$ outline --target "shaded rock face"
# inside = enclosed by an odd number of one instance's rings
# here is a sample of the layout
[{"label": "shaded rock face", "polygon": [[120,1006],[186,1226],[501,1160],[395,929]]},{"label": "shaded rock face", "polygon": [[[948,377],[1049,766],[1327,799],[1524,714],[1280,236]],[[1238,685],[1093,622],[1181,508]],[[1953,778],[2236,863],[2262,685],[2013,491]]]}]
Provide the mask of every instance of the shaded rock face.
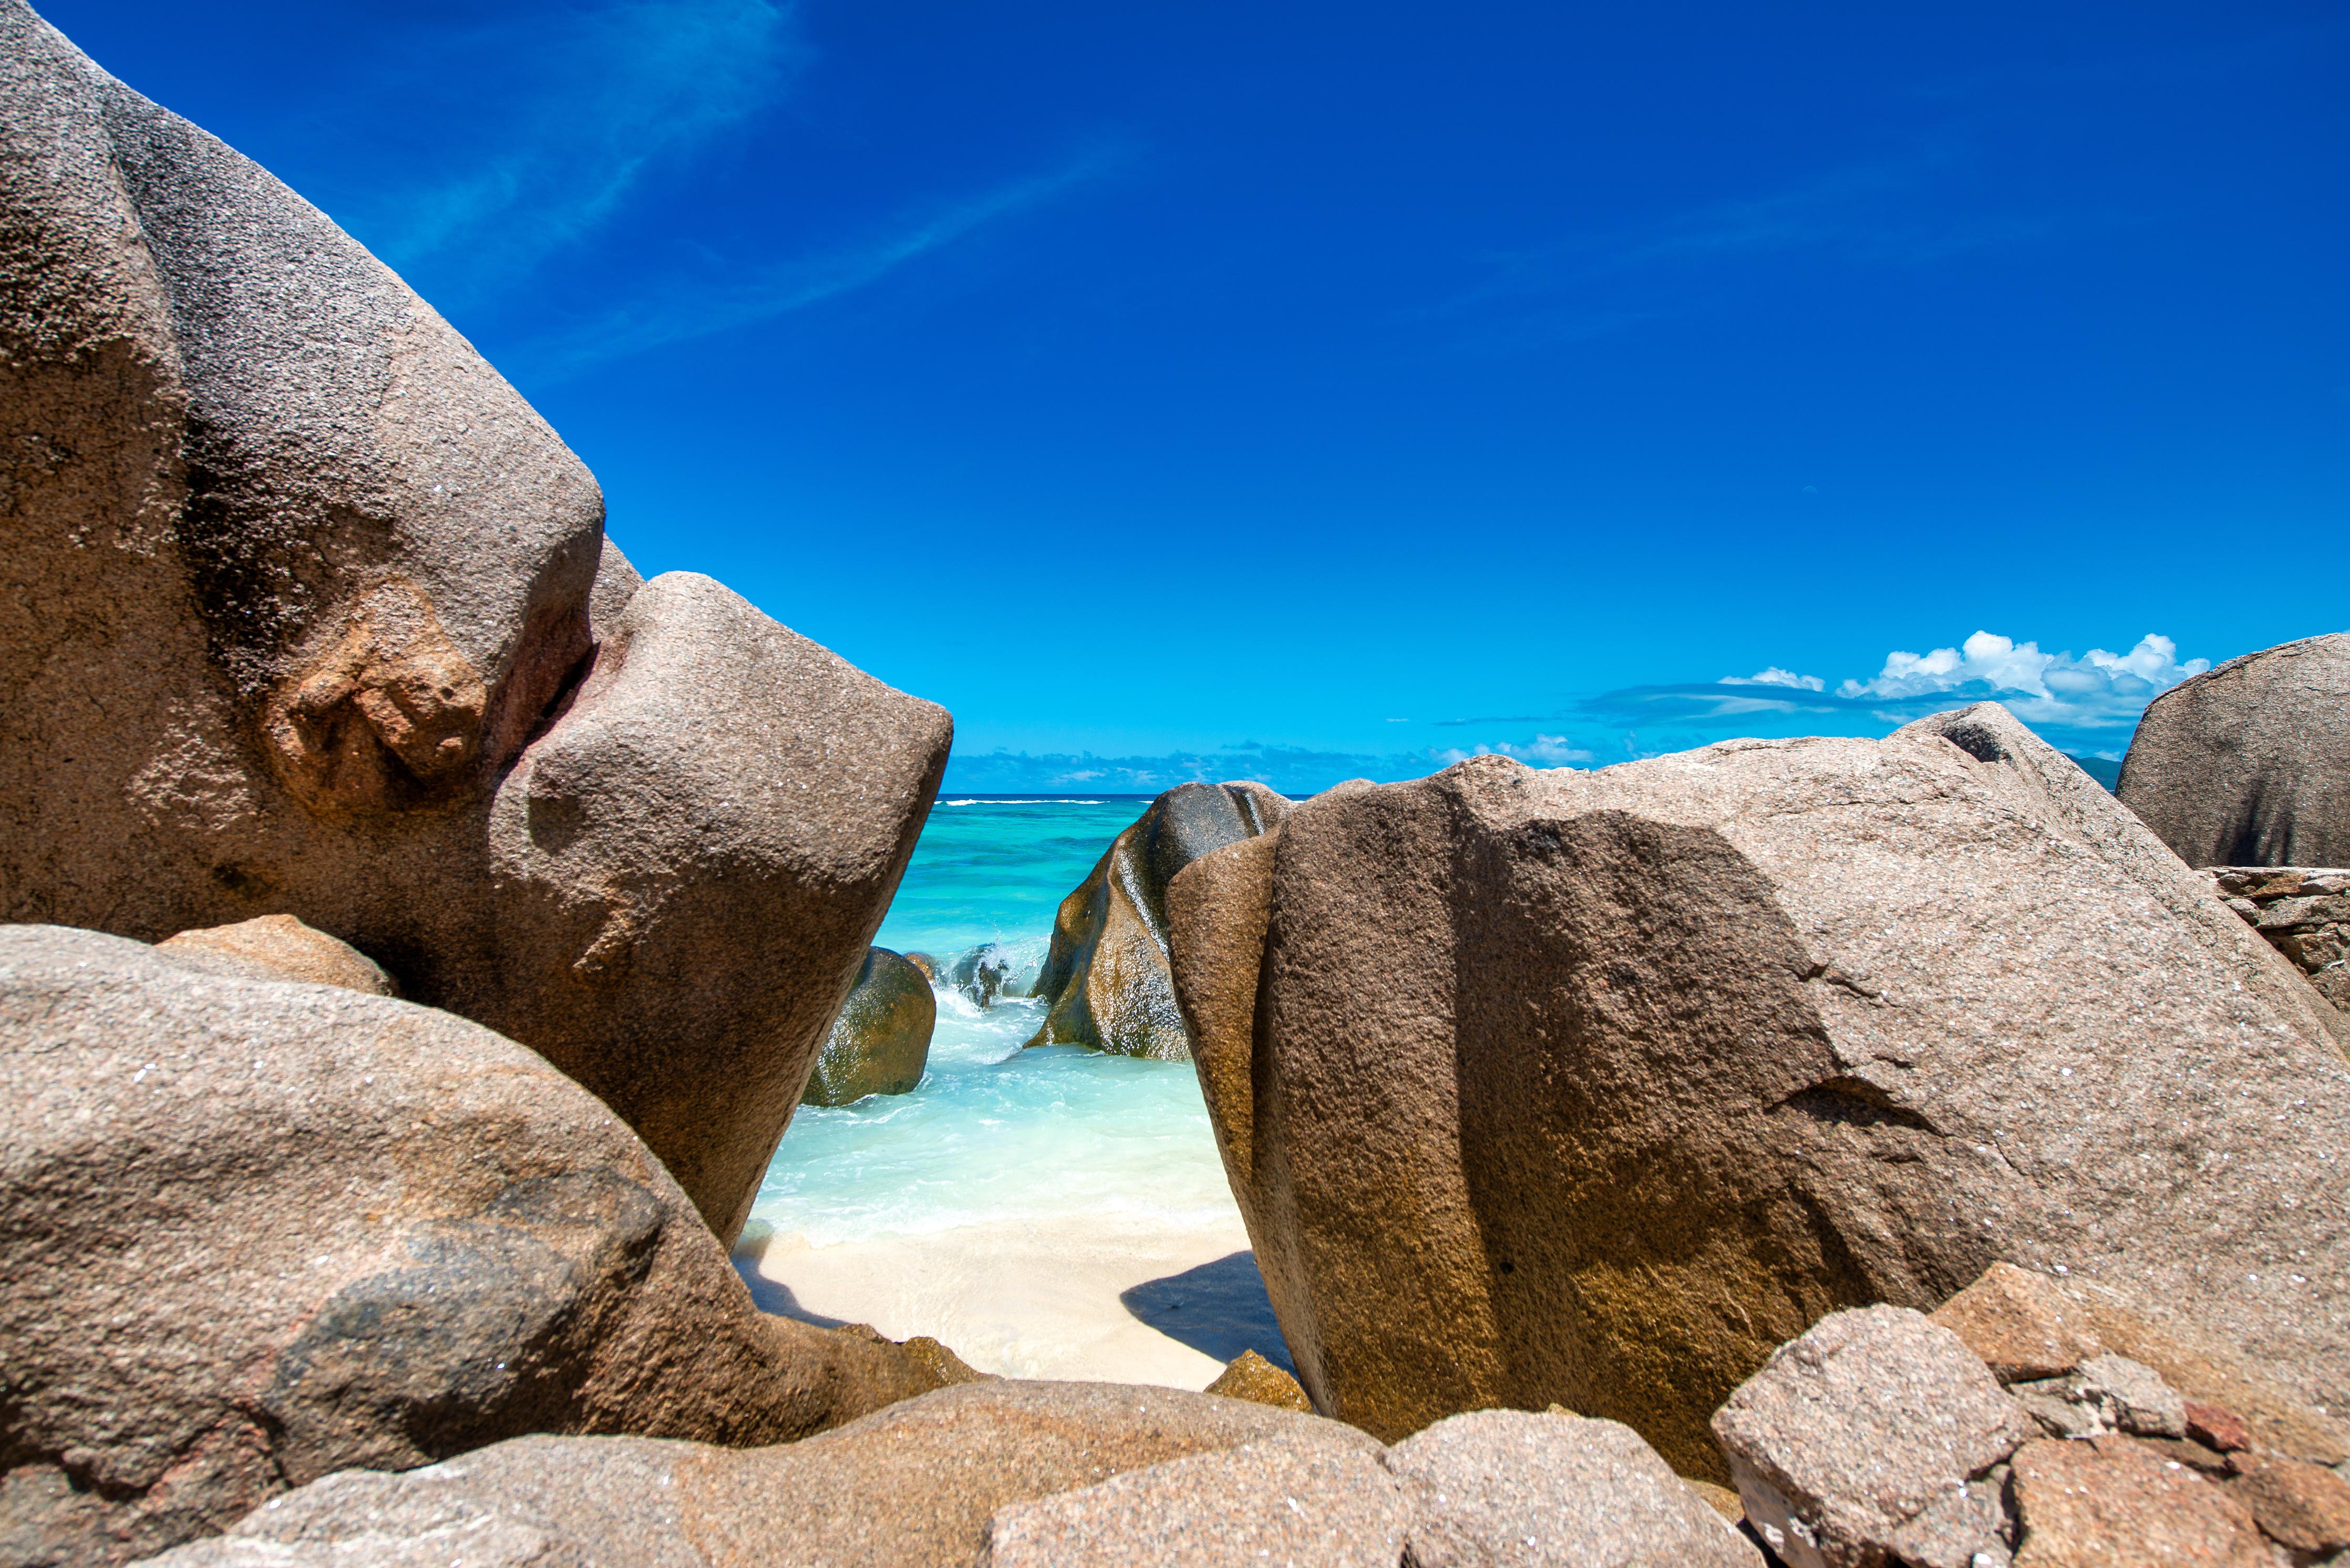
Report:
[{"label": "shaded rock face", "polygon": [[1159,796],[1138,821],[1120,833],[1086,879],[1063,900],[1056,913],[1048,957],[1030,993],[1047,1004],[1046,1020],[1029,1045],[1076,1044],[1097,1050],[1174,1061],[1191,1056],[1190,1042],[1169,975],[1164,890],[1177,873],[1209,852],[1262,835],[1279,823],[1291,809],[1287,799],[1253,782],[1222,784],[1187,784]]},{"label": "shaded rock face", "polygon": [[102,73],[17,0],[0,0],[0,919],[89,926],[143,940],[286,913],[367,954],[411,998],[465,1014],[546,1053],[637,1126],[721,1233],[736,1229],[909,855],[947,753],[947,715],[879,684],[706,579],[676,573],[646,586],[604,540],[595,481],[532,410],[399,279],[265,171]]},{"label": "shaded rock face", "polygon": [[801,1437],[941,1384],[941,1376],[901,1347],[763,1315],[660,1162],[603,1105],[525,1048],[450,1014],[342,988],[207,973],[130,940],[65,928],[0,926],[0,1070],[11,1090],[0,1115],[0,1246],[9,1286],[1,1295],[0,1563],[108,1564],[224,1528],[273,1494],[345,1467],[407,1468],[528,1431],[633,1432],[752,1445]]},{"label": "shaded rock face", "polygon": [[1412,784],[1342,787],[1300,805],[1276,833],[1200,858],[1169,889],[1174,970],[1224,1161],[1302,1381],[1319,1409],[1392,1438],[1460,1409],[1559,1403],[1638,1428],[1683,1475],[1721,1477],[1706,1416],[1776,1348],[1840,1305],[1934,1306],[2002,1257],[2129,1292],[2156,1317],[2189,1296],[2305,1397],[2334,1404],[2350,1394],[2350,1321],[2311,1281],[2340,1277],[2345,1162],[2316,1158],[2350,1133],[2350,1077],[2309,988],[2111,797],[1995,706],[1982,705],[1872,741],[1742,742],[1584,774],[1481,758]]},{"label": "shaded rock face", "polygon": [[2334,1010],[2350,1017],[2350,868],[2225,867],[2208,871],[2222,898],[2267,941],[2304,973]]},{"label": "shaded rock face", "polygon": [[937,1014],[936,998],[923,971],[895,951],[871,947],[856,985],[831,1028],[808,1080],[804,1103],[830,1106],[846,1105],[872,1095],[901,1095],[911,1091],[921,1080]]},{"label": "shaded rock face", "polygon": [[2241,658],[2184,682],[2154,699],[2142,717],[2123,763],[2117,794],[2146,825],[2192,867],[2319,867],[2350,865],[2350,633],[2337,633],[2293,642]]},{"label": "shaded rock face", "polygon": [[474,1568],[552,1562],[691,1568],[760,1568],[780,1562],[864,1568],[982,1563],[990,1519],[1003,1506],[1087,1486],[1165,1462],[1258,1444],[1376,1459],[1378,1445],[1358,1432],[1313,1417],[1152,1386],[992,1381],[943,1389],[800,1443],[748,1451],[629,1438],[524,1438],[404,1475],[340,1474],[311,1485],[219,1539],[182,1548],[159,1560],[176,1568],[446,1563],[454,1546]]},{"label": "shaded rock face", "polygon": [[182,962],[248,978],[293,981],[335,985],[376,995],[397,996],[397,987],[380,967],[356,950],[286,915],[265,916],[231,925],[181,932],[158,944],[158,950]]}]

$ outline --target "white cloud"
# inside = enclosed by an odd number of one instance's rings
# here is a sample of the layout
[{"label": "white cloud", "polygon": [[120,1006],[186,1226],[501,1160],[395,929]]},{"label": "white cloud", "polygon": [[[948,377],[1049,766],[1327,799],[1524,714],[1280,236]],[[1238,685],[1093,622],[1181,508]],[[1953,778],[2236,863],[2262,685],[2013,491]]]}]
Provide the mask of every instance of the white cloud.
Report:
[{"label": "white cloud", "polygon": [[1981,629],[1957,648],[1939,648],[1923,656],[1900,650],[1890,653],[1877,676],[1869,680],[1846,680],[1837,692],[1848,700],[1908,700],[1973,691],[2003,701],[2026,722],[2094,725],[2133,722],[2153,696],[2210,668],[2209,659],[2178,660],[2176,644],[2168,637],[2148,633],[2126,655],[2094,649],[2077,660],[2069,652],[2043,653],[2034,642],[2018,642]]},{"label": "white cloud", "polygon": [[1742,686],[1777,686],[1817,692],[1825,690],[1825,681],[1817,676],[1802,675],[1773,666],[1765,669],[1750,677],[1722,677],[1718,684]]},{"label": "white cloud", "polygon": [[1596,760],[1593,751],[1575,745],[1564,735],[1537,734],[1533,741],[1521,745],[1509,742],[1480,743],[1472,749],[1451,748],[1430,753],[1433,761],[1447,766],[1477,755],[1499,754],[1537,767],[1582,766]]}]

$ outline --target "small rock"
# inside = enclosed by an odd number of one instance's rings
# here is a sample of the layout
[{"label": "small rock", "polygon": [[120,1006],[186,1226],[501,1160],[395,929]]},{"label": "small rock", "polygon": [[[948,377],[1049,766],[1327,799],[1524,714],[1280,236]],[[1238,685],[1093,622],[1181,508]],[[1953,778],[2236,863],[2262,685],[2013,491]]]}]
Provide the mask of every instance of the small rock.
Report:
[{"label": "small rock", "polygon": [[1491,1409],[1448,1417],[1391,1448],[1386,1466],[1405,1482],[1412,1501],[1409,1563],[1425,1568],[1760,1568],[1760,1552],[1628,1428],[1614,1421]]},{"label": "small rock", "polygon": [[2096,1403],[2074,1400],[2069,1378],[2052,1378],[2033,1383],[2011,1385],[2007,1392],[2029,1412],[2049,1436],[2071,1439],[2089,1438],[2112,1429]]},{"label": "small rock", "polygon": [[1295,1378],[1251,1348],[1232,1361],[1222,1374],[1203,1390],[1208,1394],[1311,1413],[1313,1406]]},{"label": "small rock", "polygon": [[1682,1476],[1682,1482],[1717,1513],[1734,1526],[1744,1520],[1744,1504],[1735,1490],[1713,1482]]},{"label": "small rock", "polygon": [[2250,1513],[2218,1485],[2181,1464],[2158,1459],[2127,1438],[2101,1438],[2086,1442],[2033,1441],[2014,1456],[2012,1487],[2023,1530],[2014,1568],[2147,1568],[2155,1564],[2194,1564],[2218,1568],[2275,1568]]},{"label": "small rock", "polygon": [[983,1011],[993,1007],[999,995],[1006,993],[1006,984],[1013,971],[1013,961],[998,944],[991,942],[969,950],[957,960],[949,974],[951,982],[961,993]]},{"label": "small rock", "polygon": [[1227,1564],[1267,1562],[1304,1568],[1393,1568],[1401,1555],[1409,1514],[1403,1489],[1372,1454],[1315,1444],[1274,1442],[1179,1459],[1139,1469],[1094,1485],[1001,1508],[989,1521],[986,1563],[992,1568],[1218,1568]]},{"label": "small rock", "polygon": [[2079,1306],[2043,1275],[2001,1262],[1929,1315],[1931,1321],[1953,1332],[2006,1384],[2054,1377],[2068,1372],[2104,1349]]},{"label": "small rock", "polygon": [[2299,1461],[2273,1460],[2260,1465],[2229,1485],[2230,1493],[2249,1510],[2262,1532],[2296,1553],[2323,1554],[2350,1548],[2350,1482],[2329,1469]]},{"label": "small rock", "polygon": [[2252,1446],[2251,1438],[2244,1421],[2231,1411],[2217,1406],[2190,1399],[2183,1401],[2187,1437],[2223,1454],[2247,1450]]},{"label": "small rock", "polygon": [[2187,1435],[2185,1403],[2182,1397],[2148,1366],[2126,1357],[2108,1355],[2085,1361],[2071,1381],[2076,1402],[2095,1404],[2114,1428],[2136,1436],[2178,1438]]},{"label": "small rock", "polygon": [[1833,1314],[1783,1346],[1716,1412],[1712,1423],[1748,1514],[1767,1546],[1794,1568],[1873,1568],[1888,1552],[1966,1563],[1979,1552],[2004,1551],[1990,1515],[1974,1507],[1975,1481],[2037,1433],[2032,1419],[1956,1334],[1908,1309],[1880,1305]]},{"label": "small rock", "polygon": [[926,981],[936,985],[940,965],[935,957],[926,952],[918,950],[909,950],[901,955],[922,974]]},{"label": "small rock", "polygon": [[338,986],[369,994],[398,997],[399,987],[379,965],[353,947],[288,915],[277,914],[220,926],[183,930],[157,944],[157,950],[173,961],[211,972],[266,981],[292,981]]}]

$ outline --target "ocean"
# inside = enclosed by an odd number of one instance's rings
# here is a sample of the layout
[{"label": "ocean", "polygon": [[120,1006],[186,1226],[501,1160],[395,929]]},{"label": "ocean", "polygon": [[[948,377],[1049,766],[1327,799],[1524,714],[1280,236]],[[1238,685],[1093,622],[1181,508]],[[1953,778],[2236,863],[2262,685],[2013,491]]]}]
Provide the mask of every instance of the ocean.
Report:
[{"label": "ocean", "polygon": [[1148,808],[1149,796],[1002,799],[944,794],[933,809],[876,943],[899,951],[922,950],[940,961],[939,1012],[926,1074],[914,1092],[831,1108],[798,1108],[763,1183],[752,1218],[816,1246],[925,1235],[1003,1221],[1047,1221],[1077,1216],[1117,1217],[1180,1231],[1237,1219],[1192,1065],[1097,1054],[1074,1047],[1022,1048],[1041,1024],[1042,1007],[1027,998],[1002,998],[984,1012],[952,989],[943,968],[974,947],[994,941],[1014,959],[1016,979],[1032,980],[1047,950],[1054,913],[1117,835]]}]

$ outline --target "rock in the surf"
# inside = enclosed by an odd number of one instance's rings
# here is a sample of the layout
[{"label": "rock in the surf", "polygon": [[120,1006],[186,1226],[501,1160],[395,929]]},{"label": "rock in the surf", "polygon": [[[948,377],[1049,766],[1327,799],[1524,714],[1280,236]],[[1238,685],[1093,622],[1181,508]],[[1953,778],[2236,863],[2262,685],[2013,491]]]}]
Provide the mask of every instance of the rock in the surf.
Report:
[{"label": "rock in the surf", "polygon": [[1139,819],[1118,835],[1084,881],[1058,906],[1047,961],[1030,993],[1046,1004],[1046,1018],[1030,1045],[1068,1044],[1164,1060],[1185,1060],[1191,1054],[1189,1035],[1174,999],[1168,964],[1164,889],[1176,874],[1204,854],[1265,833],[1288,815],[1290,802],[1262,784],[1247,782],[1222,784],[1188,784],[1159,795]]},{"label": "rock in the surf", "polygon": [[646,1568],[763,1568],[776,1563],[820,1563],[841,1568],[983,1563],[988,1521],[1002,1508],[1195,1455],[1276,1443],[1305,1451],[1377,1459],[1378,1444],[1357,1431],[1312,1417],[1170,1389],[1100,1384],[989,1381],[940,1390],[804,1441],[752,1450],[626,1438],[524,1437],[402,1475],[348,1472],[316,1481],[245,1519],[224,1537],[183,1547],[156,1561],[174,1568],[355,1568],[359,1563],[438,1563],[461,1542],[470,1568],[518,1568],[549,1562],[641,1564]]},{"label": "rock in the surf", "polygon": [[583,1082],[641,1132],[722,1236],[736,1230],[909,856],[947,753],[948,716],[866,676],[705,578],[674,573],[644,586],[601,538],[603,503],[594,479],[533,410],[426,305],[326,217],[250,161],[101,72],[18,0],[0,0],[0,918],[94,927],[141,940],[287,913],[371,956],[411,998],[472,1017],[535,1048]]},{"label": "rock in the surf", "polygon": [[2298,640],[2241,658],[2181,683],[2154,699],[2142,716],[2123,763],[2117,794],[2146,825],[2192,867],[2320,867],[2350,865],[2350,632]]},{"label": "rock in the surf", "polygon": [[923,1075],[937,1012],[936,997],[921,970],[899,953],[876,947],[868,949],[866,963],[819,1053],[804,1097],[806,1104],[837,1107],[873,1095],[902,1095],[918,1086]]},{"label": "rock in the surf", "polygon": [[1762,1554],[1627,1427],[1569,1415],[1491,1409],[1448,1417],[1396,1445],[1385,1457],[1386,1467],[1404,1482],[1411,1505],[1409,1563],[1422,1568],[1762,1568]]},{"label": "rock in the surf", "polygon": [[375,995],[397,996],[397,987],[381,968],[349,945],[314,929],[289,915],[264,916],[230,925],[182,931],[156,945],[159,950],[178,960],[250,978],[288,980],[340,986]]},{"label": "rock in the surf", "polygon": [[900,955],[920,971],[927,982],[936,985],[941,967],[938,961],[933,955],[919,950],[910,950]]},{"label": "rock in the surf", "polygon": [[922,1359],[894,1345],[763,1314],[662,1164],[604,1105],[526,1048],[448,1013],[344,988],[209,973],[123,938],[53,927],[0,926],[0,1358],[8,1386],[0,1560],[11,1564],[109,1564],[224,1528],[275,1494],[339,1469],[405,1469],[529,1431],[632,1432],[748,1445],[801,1438],[941,1383]]},{"label": "rock in the surf", "polygon": [[950,984],[982,1011],[992,1008],[1000,995],[1018,995],[1013,978],[1015,967],[1010,955],[998,944],[991,942],[972,949],[960,956],[949,972]]},{"label": "rock in the surf", "polygon": [[1565,1406],[1633,1426],[1684,1475],[1721,1475],[1706,1417],[1778,1346],[1834,1309],[1878,1302],[1930,1309],[2002,1258],[2127,1293],[2157,1322],[2176,1312],[2218,1324],[2314,1404],[2350,1401],[2350,1310],[2311,1283],[2350,1272],[2350,1239],[2333,1220],[2350,1198],[2350,1161],[2322,1157],[2350,1140],[2350,1069],[2328,1032],[2340,1019],[2114,798],[1993,704],[1917,722],[1886,740],[1743,741],[1586,774],[1481,757],[1415,784],[1336,789],[1298,806],[1278,831],[1196,861],[1170,889],[1175,971],[1229,1174],[1301,1380],[1320,1410],[1395,1438],[1467,1407]]}]

